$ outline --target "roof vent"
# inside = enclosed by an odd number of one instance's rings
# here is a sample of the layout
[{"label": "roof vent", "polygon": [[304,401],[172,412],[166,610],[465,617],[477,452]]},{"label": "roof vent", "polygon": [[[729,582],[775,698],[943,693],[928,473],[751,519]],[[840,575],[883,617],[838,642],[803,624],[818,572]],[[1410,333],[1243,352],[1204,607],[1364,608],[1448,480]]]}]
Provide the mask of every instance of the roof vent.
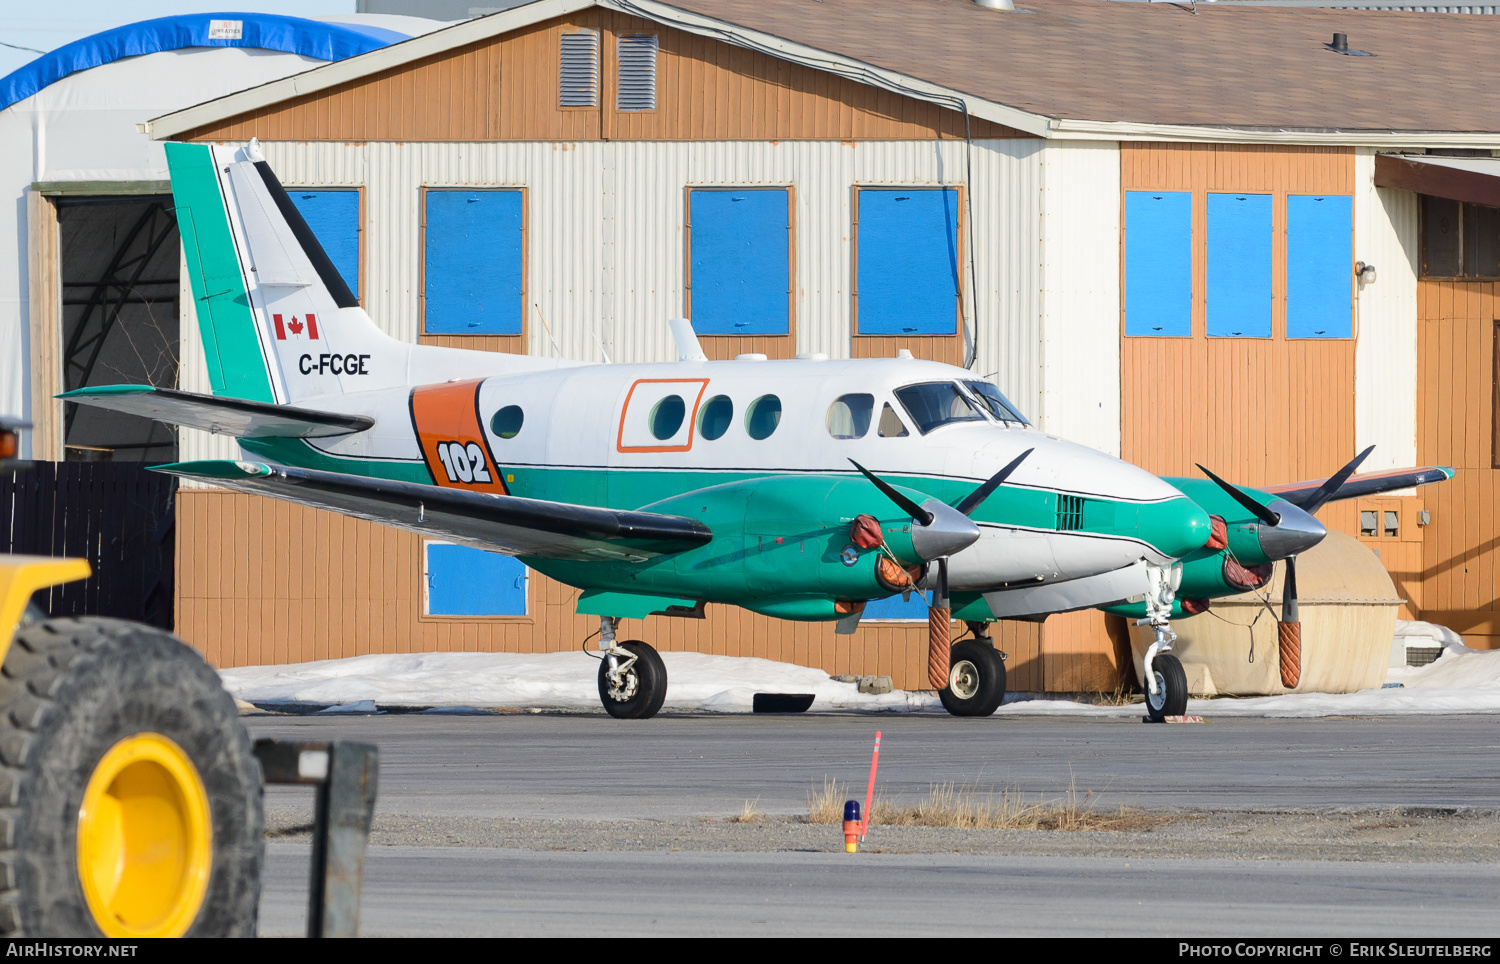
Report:
[{"label": "roof vent", "polygon": [[560,102],[561,107],[593,107],[598,105],[598,65],[599,33],[590,29],[561,34]]},{"label": "roof vent", "polygon": [[1013,0],[973,0],[976,4],[987,9],[1002,11],[1010,11],[1015,10]]},{"label": "roof vent", "polygon": [[1324,44],[1326,48],[1342,55],[1370,57],[1376,56],[1368,52],[1349,48],[1346,33],[1334,33],[1332,43]]},{"label": "roof vent", "polygon": [[656,109],[656,66],[658,47],[657,35],[623,36],[618,38],[618,54],[619,72],[617,88],[617,111],[647,111]]}]

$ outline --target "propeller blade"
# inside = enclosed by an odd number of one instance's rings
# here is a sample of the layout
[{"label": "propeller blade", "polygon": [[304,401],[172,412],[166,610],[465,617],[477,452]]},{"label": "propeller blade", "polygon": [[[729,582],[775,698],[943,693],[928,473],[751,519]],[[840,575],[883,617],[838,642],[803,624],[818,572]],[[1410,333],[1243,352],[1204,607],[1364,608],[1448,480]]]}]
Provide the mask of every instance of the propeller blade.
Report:
[{"label": "propeller blade", "polygon": [[1314,514],[1337,493],[1339,489],[1376,447],[1372,444],[1360,453],[1337,473],[1329,478],[1301,503],[1300,507],[1310,514]]},{"label": "propeller blade", "polygon": [[1282,591],[1283,599],[1281,622],[1288,623],[1300,622],[1299,616],[1295,562],[1296,556],[1291,556],[1286,559],[1286,573]]},{"label": "propeller blade", "polygon": [[954,507],[966,516],[972,516],[974,510],[988,498],[998,486],[1004,482],[1009,476],[1034,450],[1034,448],[1027,450],[1001,469],[993,476],[977,488]]},{"label": "propeller blade", "polygon": [[923,526],[930,526],[936,517],[931,512],[918,505],[872,473],[853,459],[848,459],[859,471],[917,523]]},{"label": "propeller blade", "polygon": [[1258,519],[1267,525],[1274,526],[1280,522],[1280,516],[1266,507],[1257,502],[1237,487],[1225,481],[1200,464],[1196,464],[1198,468],[1238,503]]}]

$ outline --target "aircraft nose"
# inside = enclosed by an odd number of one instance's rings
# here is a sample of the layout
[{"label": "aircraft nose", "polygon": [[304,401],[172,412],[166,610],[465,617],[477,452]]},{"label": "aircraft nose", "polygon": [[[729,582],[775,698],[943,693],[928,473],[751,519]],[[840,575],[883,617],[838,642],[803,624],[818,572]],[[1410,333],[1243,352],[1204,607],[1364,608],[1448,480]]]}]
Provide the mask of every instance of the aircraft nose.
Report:
[{"label": "aircraft nose", "polygon": [[1327,534],[1326,528],[1313,516],[1294,504],[1280,499],[1271,502],[1268,508],[1279,516],[1279,521],[1275,526],[1259,525],[1258,538],[1262,549],[1269,560],[1281,560],[1309,549],[1320,543]]}]

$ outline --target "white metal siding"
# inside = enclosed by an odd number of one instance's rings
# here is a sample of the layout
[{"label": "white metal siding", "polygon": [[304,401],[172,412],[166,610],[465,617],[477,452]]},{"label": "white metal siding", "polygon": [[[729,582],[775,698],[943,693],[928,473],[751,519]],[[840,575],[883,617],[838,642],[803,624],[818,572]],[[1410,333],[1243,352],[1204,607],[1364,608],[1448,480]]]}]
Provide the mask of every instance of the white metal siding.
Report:
[{"label": "white metal siding", "polygon": [[1048,145],[1044,152],[1041,227],[1043,362],[1043,424],[1047,431],[1118,456],[1121,444],[1120,351],[1120,146],[1114,142],[1065,142]]},{"label": "white metal siding", "polygon": [[1358,446],[1377,445],[1363,471],[1416,465],[1417,305],[1418,209],[1416,193],[1374,186],[1374,150],[1361,148],[1356,154],[1355,234],[1354,259],[1376,266],[1377,278],[1373,284],[1358,286],[1356,304],[1357,337],[1355,383],[1356,438]]},{"label": "white metal siding", "polygon": [[[794,190],[797,349],[844,357],[850,355],[852,187],[857,184],[961,185],[966,179],[965,144],[956,141],[798,142],[544,142],[368,144],[274,142],[263,145],[267,158],[288,186],[365,186],[364,304],[378,325],[407,342],[417,337],[420,293],[420,190],[424,186],[521,186],[527,190],[529,349],[543,357],[557,354],[537,317],[544,316],[567,357],[597,359],[602,339],[614,361],[665,360],[673,355],[666,319],[682,315],[684,190],[691,185],[790,185]],[[980,303],[966,306],[980,326],[976,372],[990,374],[1029,416],[1041,415],[1039,226],[1042,143],[1039,139],[976,141],[972,150],[975,265]]]}]

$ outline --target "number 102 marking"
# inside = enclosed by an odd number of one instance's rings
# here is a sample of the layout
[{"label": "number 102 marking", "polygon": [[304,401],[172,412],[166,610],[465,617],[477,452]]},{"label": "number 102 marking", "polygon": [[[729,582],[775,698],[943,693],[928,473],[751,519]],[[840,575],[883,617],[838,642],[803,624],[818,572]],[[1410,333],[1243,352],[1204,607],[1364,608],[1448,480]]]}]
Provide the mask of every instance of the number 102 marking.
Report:
[{"label": "number 102 marking", "polygon": [[444,441],[437,443],[436,450],[446,472],[448,481],[469,484],[493,482],[482,450],[477,442]]}]

